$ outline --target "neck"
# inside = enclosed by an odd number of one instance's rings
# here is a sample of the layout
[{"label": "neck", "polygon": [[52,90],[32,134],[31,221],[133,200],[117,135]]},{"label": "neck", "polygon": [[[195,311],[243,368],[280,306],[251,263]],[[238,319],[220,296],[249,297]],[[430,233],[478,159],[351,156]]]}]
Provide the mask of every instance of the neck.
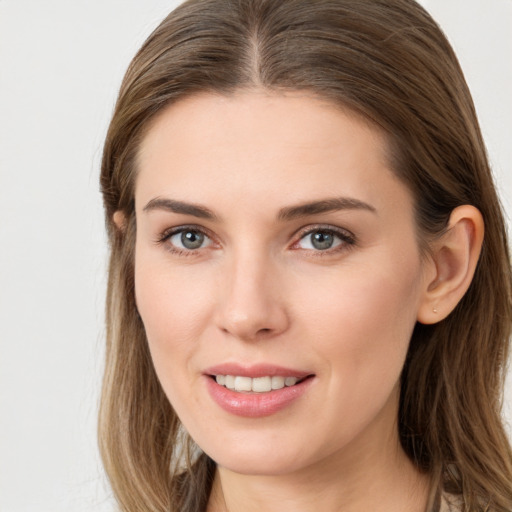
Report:
[{"label": "neck", "polygon": [[419,472],[406,455],[399,442],[397,424],[393,421],[391,427],[382,428],[387,422],[373,426],[379,430],[377,437],[375,431],[364,433],[349,446],[309,466],[287,474],[271,475],[250,475],[237,473],[218,466],[207,512],[308,512],[320,510],[324,512],[359,512],[366,509],[375,512],[425,512],[430,481],[427,476]]}]

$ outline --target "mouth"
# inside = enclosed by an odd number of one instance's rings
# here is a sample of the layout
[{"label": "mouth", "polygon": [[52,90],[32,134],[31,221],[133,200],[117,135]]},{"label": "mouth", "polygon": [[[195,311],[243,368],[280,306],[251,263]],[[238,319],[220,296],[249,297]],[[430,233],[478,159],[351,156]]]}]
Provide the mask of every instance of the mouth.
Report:
[{"label": "mouth", "polygon": [[269,375],[267,376],[253,377],[237,375],[228,375],[218,374],[220,375],[209,375],[216,383],[232,391],[243,393],[266,393],[282,389],[286,387],[292,387],[313,376],[312,375],[302,376],[304,377],[294,376]]},{"label": "mouth", "polygon": [[212,400],[225,411],[233,415],[251,418],[255,418],[269,416],[291,406],[296,402],[312,388],[316,375],[310,372],[266,364],[246,365],[235,363],[225,363],[207,369],[204,374],[207,389]]}]

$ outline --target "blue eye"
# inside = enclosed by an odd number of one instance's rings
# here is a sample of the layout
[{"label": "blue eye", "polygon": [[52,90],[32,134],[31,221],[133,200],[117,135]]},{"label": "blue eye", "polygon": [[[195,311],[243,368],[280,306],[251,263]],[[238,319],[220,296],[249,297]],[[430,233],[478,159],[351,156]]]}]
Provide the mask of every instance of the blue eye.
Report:
[{"label": "blue eye", "polygon": [[352,245],[354,242],[352,237],[347,234],[338,233],[330,229],[322,229],[318,228],[314,230],[311,230],[304,234],[297,244],[298,247],[302,249],[318,251],[326,251],[330,249],[333,249],[343,244],[347,244]]},{"label": "blue eye", "polygon": [[176,249],[191,251],[207,247],[212,243],[211,239],[199,230],[187,228],[174,232],[170,237],[169,235],[168,240]]}]

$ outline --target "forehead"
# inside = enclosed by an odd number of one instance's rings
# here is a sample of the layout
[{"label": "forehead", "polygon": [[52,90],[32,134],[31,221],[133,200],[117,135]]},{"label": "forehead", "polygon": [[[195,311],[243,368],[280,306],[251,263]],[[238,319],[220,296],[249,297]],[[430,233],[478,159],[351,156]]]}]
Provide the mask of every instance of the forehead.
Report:
[{"label": "forehead", "polygon": [[332,196],[334,187],[341,195],[363,195],[362,200],[377,199],[385,181],[397,182],[388,164],[386,137],[381,131],[359,116],[332,103],[311,95],[299,93],[276,94],[259,91],[247,91],[228,96],[204,93],[181,100],[163,110],[153,122],[140,147],[136,188],[136,204],[158,195],[185,196],[179,198],[206,202],[230,193],[230,199],[269,198],[277,194],[292,202]]},{"label": "forehead", "polygon": [[[162,142],[167,145],[174,142],[186,150],[189,143],[194,145],[195,150],[209,143],[220,142],[224,145],[237,142],[243,137],[251,142],[255,150],[258,143],[265,143],[271,138],[276,144],[294,146],[296,150],[310,145],[326,149],[339,142],[339,134],[349,141],[364,134],[383,150],[385,146],[385,137],[382,131],[354,111],[312,94],[292,91],[279,93],[256,90],[250,90],[228,95],[212,93],[201,93],[184,98],[164,108],[151,123],[140,149],[139,163],[143,163]],[[340,134],[341,124],[351,124],[348,131]]]}]

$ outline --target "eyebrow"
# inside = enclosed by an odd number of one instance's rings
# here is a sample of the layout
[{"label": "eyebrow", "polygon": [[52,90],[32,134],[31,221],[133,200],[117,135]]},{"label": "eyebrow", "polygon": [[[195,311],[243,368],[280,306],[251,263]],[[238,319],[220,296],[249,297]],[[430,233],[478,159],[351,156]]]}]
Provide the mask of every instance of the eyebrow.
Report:
[{"label": "eyebrow", "polygon": [[[357,199],[345,197],[325,199],[283,208],[279,212],[277,218],[281,221],[287,221],[303,217],[340,210],[365,210],[376,214],[376,209],[372,206],[364,202]],[[156,210],[162,210],[174,213],[189,215],[204,219],[213,220],[218,220],[218,217],[209,209],[200,205],[171,199],[158,197],[149,201],[142,210],[145,212]]]},{"label": "eyebrow", "polygon": [[354,198],[344,197],[340,197],[336,198],[332,198],[301,204],[296,206],[286,207],[280,210],[277,219],[285,221],[308,216],[340,210],[365,210],[376,214],[376,209],[369,204]]},{"label": "eyebrow", "polygon": [[214,220],[218,218],[210,209],[196,204],[179,201],[167,198],[161,198],[157,197],[148,202],[143,209],[144,213],[155,210],[162,210],[175,213],[189,215],[205,219]]}]

